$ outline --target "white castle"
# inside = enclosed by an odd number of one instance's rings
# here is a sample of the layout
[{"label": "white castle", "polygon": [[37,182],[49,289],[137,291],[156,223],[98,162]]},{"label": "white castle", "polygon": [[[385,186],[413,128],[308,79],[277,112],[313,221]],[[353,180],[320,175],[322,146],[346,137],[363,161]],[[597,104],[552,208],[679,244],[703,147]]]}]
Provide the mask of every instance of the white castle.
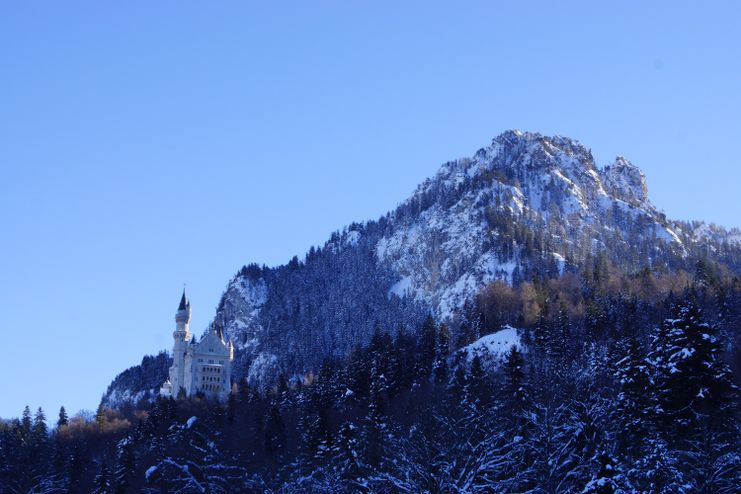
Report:
[{"label": "white castle", "polygon": [[174,345],[172,354],[173,364],[169,370],[169,379],[161,386],[160,395],[167,397],[191,396],[201,392],[207,396],[225,400],[231,389],[231,363],[234,358],[234,349],[232,341],[225,343],[222,328],[216,324],[212,325],[206,335],[198,342],[196,337],[190,333],[189,328],[191,317],[191,306],[184,290],[175,318],[176,328],[173,333]]}]

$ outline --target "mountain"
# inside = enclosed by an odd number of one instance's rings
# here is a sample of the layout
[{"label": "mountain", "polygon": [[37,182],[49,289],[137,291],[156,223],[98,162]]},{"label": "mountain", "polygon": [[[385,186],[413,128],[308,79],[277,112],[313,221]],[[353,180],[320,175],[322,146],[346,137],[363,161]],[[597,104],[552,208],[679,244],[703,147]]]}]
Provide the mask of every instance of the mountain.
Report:
[{"label": "mountain", "polygon": [[[251,264],[242,268],[227,285],[214,320],[236,344],[235,378],[245,377],[254,385],[268,385],[281,373],[295,377],[318,368],[325,356],[346,357],[355,346],[367,344],[376,326],[395,333],[399,326],[414,332],[427,314],[454,327],[462,322],[468,305],[486,285],[498,279],[515,286],[526,280],[558,277],[567,272],[608,266],[626,273],[637,272],[648,266],[656,270],[693,270],[698,261],[710,257],[741,273],[741,232],[699,222],[672,221],[650,203],[644,172],[621,156],[603,168],[596,167],[591,151],[573,139],[508,130],[469,157],[445,163],[434,177],[424,181],[407,200],[378,220],[353,224],[333,234],[323,247],[311,248],[303,260],[296,258],[277,268]],[[125,378],[112,385],[103,399],[116,404],[115,397],[133,396],[144,391]]]}]

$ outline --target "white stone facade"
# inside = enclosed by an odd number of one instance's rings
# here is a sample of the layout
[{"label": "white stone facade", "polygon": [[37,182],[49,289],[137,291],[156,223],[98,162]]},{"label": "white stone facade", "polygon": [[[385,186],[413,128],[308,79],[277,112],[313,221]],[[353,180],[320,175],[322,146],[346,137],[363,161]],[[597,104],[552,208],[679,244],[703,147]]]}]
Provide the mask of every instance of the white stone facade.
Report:
[{"label": "white stone facade", "polygon": [[161,387],[160,394],[169,397],[190,396],[200,392],[207,396],[225,400],[231,389],[231,364],[234,358],[234,348],[231,340],[225,343],[222,331],[217,326],[212,326],[206,335],[198,343],[195,336],[190,333],[189,326],[191,315],[191,307],[184,291],[175,319],[177,327],[173,333],[174,343],[172,355],[173,359],[173,364],[169,371],[169,378]]}]

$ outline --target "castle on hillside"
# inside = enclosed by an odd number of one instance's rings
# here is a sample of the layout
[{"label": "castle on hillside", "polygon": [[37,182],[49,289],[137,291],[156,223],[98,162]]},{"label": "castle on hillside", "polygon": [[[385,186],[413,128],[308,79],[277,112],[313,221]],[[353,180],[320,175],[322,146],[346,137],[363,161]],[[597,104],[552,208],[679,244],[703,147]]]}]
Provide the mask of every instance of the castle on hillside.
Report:
[{"label": "castle on hillside", "polygon": [[234,349],[232,341],[225,342],[222,328],[214,323],[200,341],[188,330],[191,317],[191,306],[184,290],[175,318],[176,328],[173,333],[174,343],[172,355],[173,363],[169,370],[169,379],[161,386],[160,395],[167,397],[191,396],[201,392],[207,396],[225,400],[231,389],[231,363],[234,358]]}]

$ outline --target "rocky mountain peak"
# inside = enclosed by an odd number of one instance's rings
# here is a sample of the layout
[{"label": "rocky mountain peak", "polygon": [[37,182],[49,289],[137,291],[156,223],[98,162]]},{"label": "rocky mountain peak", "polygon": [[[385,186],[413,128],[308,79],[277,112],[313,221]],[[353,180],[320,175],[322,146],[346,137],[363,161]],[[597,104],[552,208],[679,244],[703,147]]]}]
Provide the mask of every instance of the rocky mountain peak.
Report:
[{"label": "rocky mountain peak", "polygon": [[603,179],[605,187],[610,194],[631,204],[636,204],[648,202],[648,192],[645,174],[636,166],[622,156],[618,156],[615,160],[613,164],[606,166],[602,172]]},{"label": "rocky mountain peak", "polygon": [[484,287],[495,281],[516,285],[529,280],[558,277],[603,255],[625,272],[636,272],[647,265],[687,269],[697,248],[709,245],[720,256],[735,237],[722,229],[694,233],[699,227],[670,221],[649,203],[644,173],[622,156],[603,169],[596,168],[590,150],[574,139],[510,130],[501,134],[471,156],[447,162],[433,176],[420,184],[412,196],[379,220],[355,224],[333,234],[323,247],[312,248],[305,257],[277,267],[244,266],[231,280],[221,300],[215,318],[237,345],[234,375],[259,386],[268,385],[281,373],[299,376],[317,367],[325,356],[345,357],[356,345],[366,343],[376,328],[416,328],[427,314],[454,324]]}]

